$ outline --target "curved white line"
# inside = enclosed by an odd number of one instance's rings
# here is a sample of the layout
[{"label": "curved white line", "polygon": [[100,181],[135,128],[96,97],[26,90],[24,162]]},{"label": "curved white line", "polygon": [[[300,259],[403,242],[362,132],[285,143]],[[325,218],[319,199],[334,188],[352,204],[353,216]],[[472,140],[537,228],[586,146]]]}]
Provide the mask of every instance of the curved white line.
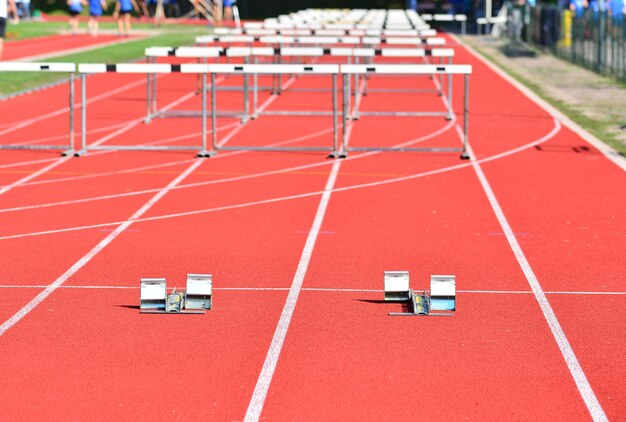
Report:
[{"label": "curved white line", "polygon": [[[415,174],[374,182],[347,186],[333,189],[332,192],[339,192],[372,187],[401,182],[448,172],[468,167],[478,163],[488,162],[503,158],[540,144],[548,140],[557,134],[561,128],[560,122],[554,118],[555,127],[548,134],[537,140],[511,150],[471,162],[462,163],[457,165]],[[268,204],[322,195],[325,191],[316,191],[243,203],[203,209],[143,218],[134,221],[139,222],[154,221],[195,215],[227,210],[243,208],[251,206]],[[37,236],[51,234],[62,233],[118,225],[124,223],[124,221],[112,222],[35,232],[3,236],[0,236],[0,240],[4,240]]]},{"label": "curved white line", "polygon": [[[267,176],[283,173],[308,169],[332,164],[332,160],[314,163],[251,174],[247,175],[231,177],[182,185],[172,188],[172,190],[183,189],[222,183],[238,181]],[[158,189],[148,189],[143,190],[73,200],[69,200],[43,204],[38,204],[4,209],[0,209],[0,213],[37,209],[42,208],[55,206],[76,204],[95,201],[126,197],[146,194],[158,191]],[[454,121],[451,121],[442,128],[425,136],[396,145],[398,147],[402,147],[415,144],[432,138],[448,130],[454,125]],[[352,160],[367,157],[381,152],[373,151],[349,157],[345,160]],[[294,139],[271,145],[275,146],[283,145],[294,142]],[[234,153],[220,155],[223,157],[240,154],[246,151],[238,151]],[[305,135],[296,139],[298,141],[312,135]],[[321,132],[329,131],[326,129],[319,132],[312,134],[317,137]],[[221,157],[218,154],[215,158]]]}]

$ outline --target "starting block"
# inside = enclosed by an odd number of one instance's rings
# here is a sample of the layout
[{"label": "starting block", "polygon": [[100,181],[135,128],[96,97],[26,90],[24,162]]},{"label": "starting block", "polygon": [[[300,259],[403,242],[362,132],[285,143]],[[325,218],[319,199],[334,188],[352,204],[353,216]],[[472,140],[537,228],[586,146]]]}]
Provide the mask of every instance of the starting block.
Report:
[{"label": "starting block", "polygon": [[187,287],[185,291],[178,291],[175,287],[170,294],[167,294],[166,278],[144,278],[140,280],[140,313],[148,313],[152,314],[159,313],[203,314],[212,307],[212,275],[208,274],[187,274]]},{"label": "starting block", "polygon": [[384,297],[385,301],[392,301],[407,302],[409,306],[409,312],[390,312],[389,316],[412,316],[416,315],[449,316],[454,316],[449,312],[440,312],[443,311],[456,311],[456,279],[454,275],[431,275],[430,292],[417,292],[410,289],[409,284],[409,275],[408,271],[386,271],[384,283]]}]

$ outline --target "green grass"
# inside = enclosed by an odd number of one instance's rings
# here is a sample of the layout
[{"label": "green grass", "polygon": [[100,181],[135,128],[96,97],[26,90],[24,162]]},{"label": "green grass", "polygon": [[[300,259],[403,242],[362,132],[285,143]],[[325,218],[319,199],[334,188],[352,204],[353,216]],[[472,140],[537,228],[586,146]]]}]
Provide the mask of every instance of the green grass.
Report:
[{"label": "green grass", "polygon": [[54,35],[67,28],[67,22],[44,22],[46,23],[29,21],[23,21],[16,25],[7,20],[7,36],[6,41],[9,42],[13,40],[25,39],[44,36]]},{"label": "green grass", "polygon": [[[45,61],[50,62],[91,63],[118,63],[132,61],[144,58],[145,48],[153,46],[176,46],[193,44],[196,35],[208,33],[205,27],[192,27],[176,25],[159,32],[156,36],[135,40],[122,44],[99,48],[80,53],[52,58]],[[0,79],[0,97],[16,93],[65,79],[69,76],[65,74],[34,72],[13,72],[11,73],[4,73]],[[102,26],[106,27],[115,25],[111,23]],[[141,29],[136,24],[133,29]]]},{"label": "green grass", "polygon": [[[616,137],[613,126],[605,122],[594,119],[584,114],[570,105],[547,94],[541,86],[529,80],[493,56],[482,49],[476,44],[465,39],[463,39],[482,55],[524,85],[541,98],[550,104],[597,138],[623,155],[626,155],[626,145]],[[615,85],[620,85],[617,81]]]}]

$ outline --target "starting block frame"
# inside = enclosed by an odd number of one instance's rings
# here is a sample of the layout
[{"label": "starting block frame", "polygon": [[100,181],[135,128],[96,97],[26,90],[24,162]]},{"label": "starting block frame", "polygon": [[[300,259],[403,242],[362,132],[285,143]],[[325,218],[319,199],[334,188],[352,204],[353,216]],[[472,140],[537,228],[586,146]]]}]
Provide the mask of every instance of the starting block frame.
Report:
[{"label": "starting block frame", "polygon": [[171,313],[182,314],[204,314],[208,310],[212,309],[212,275],[208,274],[187,274],[187,283],[185,291],[177,291],[175,287],[172,292],[167,294],[166,278],[142,278],[140,281],[140,313],[145,314],[167,314]]},{"label": "starting block frame", "polygon": [[409,312],[389,312],[388,316],[451,316],[455,315],[450,311],[456,311],[456,277],[453,275],[431,275],[430,286],[430,291],[417,292],[409,288],[409,271],[385,271],[384,276],[384,301],[388,301],[408,303],[409,307]]}]

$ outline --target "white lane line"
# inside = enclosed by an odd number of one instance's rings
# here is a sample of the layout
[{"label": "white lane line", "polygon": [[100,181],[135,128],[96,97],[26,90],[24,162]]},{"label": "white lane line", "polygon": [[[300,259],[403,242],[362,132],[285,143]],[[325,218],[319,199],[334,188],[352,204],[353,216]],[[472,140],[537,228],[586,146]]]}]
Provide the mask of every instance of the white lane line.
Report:
[{"label": "white lane line", "polygon": [[[323,194],[324,191],[313,191],[304,193],[255,201],[176,213],[157,216],[139,219],[138,222],[153,221],[165,219],[178,218],[207,213],[236,209],[253,206],[269,204],[285,201],[300,199]],[[460,169],[473,165],[469,161],[452,166],[438,169],[380,181],[346,186],[333,189],[333,192],[340,192],[358,189],[374,187],[426,177]],[[120,221],[112,222],[34,232],[0,236],[0,240],[4,240],[61,233],[73,231],[82,230],[112,226],[120,224]],[[555,120],[555,126],[551,132],[539,139],[511,150],[478,160],[479,163],[491,161],[505,157],[535,146],[550,139],[560,130],[560,123]],[[349,160],[352,157],[348,157],[345,161]],[[354,159],[361,156],[353,156]]]},{"label": "white lane line", "polygon": [[[587,295],[592,296],[626,296],[626,291],[543,291],[547,295],[578,295],[583,296]],[[303,287],[300,291],[321,292],[362,293],[384,293],[383,289],[342,288],[329,288]],[[111,285],[100,284],[102,285],[63,285],[58,287],[65,289],[83,289],[104,290],[111,289],[134,290],[139,290],[139,286]],[[534,294],[532,290],[457,290],[457,293],[472,294],[520,295],[530,295]],[[213,287],[213,290],[234,291],[289,291],[290,287]],[[0,284],[0,289],[33,289],[46,288],[48,285],[30,285]]]},{"label": "white lane line", "polygon": [[[67,106],[56,110],[43,115],[21,121],[14,124],[6,129],[0,131],[0,136],[12,132],[43,120],[69,112],[69,106]],[[91,104],[125,91],[145,83],[145,79],[140,79],[140,80],[130,83],[118,88],[95,96],[88,100],[87,99],[87,104]],[[75,109],[80,107],[80,103],[75,103],[74,105]]]},{"label": "white lane line", "polygon": [[190,166],[181,174],[155,195],[138,210],[125,222],[120,225],[108,235],[64,273],[27,304],[0,326],[0,337],[22,319],[66,281],[90,261],[94,257],[130,226],[140,217],[144,214],[174,186],[175,186],[195,170],[203,161],[199,160]]},{"label": "white lane line", "polygon": [[[12,189],[41,175],[67,161],[71,157],[60,157],[56,161],[45,167],[7,186],[0,187],[0,195],[4,194]],[[111,133],[99,139],[90,145],[91,146],[99,145],[131,129],[144,120],[140,118],[131,122]],[[196,93],[190,93],[166,105],[162,110],[167,110],[181,103],[194,96]]]},{"label": "white lane line", "polygon": [[58,159],[54,162],[45,167],[42,168],[20,179],[9,185],[0,188],[0,195],[2,195],[10,190],[39,176],[54,168],[68,160],[71,157],[63,157]]},{"label": "white lane line", "polygon": [[519,90],[529,99],[540,107],[552,117],[560,121],[579,136],[597,149],[608,159],[626,172],[626,158],[611,147],[604,143],[581,127],[567,116],[548,103],[496,65],[461,40],[453,34],[451,34],[452,38],[456,41],[472,55],[488,67],[495,73]]},{"label": "white lane line", "polygon": [[[245,175],[229,177],[202,182],[178,185],[175,189],[183,189],[251,179],[290,172],[294,172],[332,164],[332,162],[326,161],[314,163]],[[27,205],[17,207],[0,209],[0,213],[11,212],[65,205],[76,204],[95,201],[140,195],[153,192],[159,189],[146,189],[146,190],[126,192],[118,194],[104,195],[93,197],[39,204]],[[454,125],[454,122],[450,122],[440,129],[430,134],[394,146],[401,147],[415,144],[426,140],[436,136],[446,131]],[[365,158],[374,155],[380,154],[380,152],[374,151],[348,157],[343,161]],[[305,137],[301,137],[273,144],[269,146],[277,146],[299,141]],[[225,157],[246,152],[247,151],[237,151],[215,156],[214,159]],[[347,127],[347,135],[350,135],[352,130],[352,123]],[[48,182],[47,180],[26,184],[26,186]],[[78,176],[70,179],[86,178],[91,176]],[[152,167],[166,166],[171,164],[160,164]],[[115,173],[129,172],[131,170],[123,170]],[[61,179],[53,179],[53,181]]]},{"label": "white lane line", "polygon": [[[539,305],[576,385],[594,421],[609,421],[593,390],[549,302],[513,231],[480,165],[477,161],[471,147],[468,143],[468,153],[470,157],[470,161],[484,191],[509,244],[524,274]],[[462,132],[457,124],[457,132],[461,140],[463,139]]]},{"label": "white lane line", "polygon": [[[153,165],[129,168],[121,170],[73,176],[62,177],[31,182],[20,185],[20,187],[66,182],[93,178],[113,176],[115,175],[139,172],[182,164],[188,164],[196,159],[188,159],[186,160],[172,161]],[[333,128],[328,128],[309,134],[271,144],[270,146],[277,146],[295,143],[327,133],[332,132]],[[202,132],[195,132],[144,144],[147,145],[166,144],[171,142],[175,142],[200,136]],[[245,153],[247,151],[234,151],[216,155],[212,160]],[[218,133],[241,124],[238,122],[233,122],[217,128]],[[52,206],[60,203],[47,203],[46,206]],[[116,127],[123,126],[126,122],[120,125],[116,125]],[[209,129],[208,134],[213,133]],[[329,165],[325,161],[323,165]],[[7,209],[0,211],[4,213]],[[184,186],[189,185],[181,185],[177,188]]]},{"label": "white lane line", "polygon": [[333,165],[308,236],[289,292],[275,332],[245,416],[244,421],[250,422],[259,420],[284,342],[302,286],[316,241],[322,224],[336,179],[341,165],[340,161],[336,160]]},{"label": "white lane line", "polygon": [[138,210],[127,220],[121,224],[78,261],[56,280],[48,286],[15,314],[0,326],[0,337],[2,335],[21,320],[44,300],[78,271],[103,249],[135,222],[153,206],[159,200],[174,187],[179,184],[200,165],[206,160],[198,160],[193,163],[182,173],[155,195]]}]

